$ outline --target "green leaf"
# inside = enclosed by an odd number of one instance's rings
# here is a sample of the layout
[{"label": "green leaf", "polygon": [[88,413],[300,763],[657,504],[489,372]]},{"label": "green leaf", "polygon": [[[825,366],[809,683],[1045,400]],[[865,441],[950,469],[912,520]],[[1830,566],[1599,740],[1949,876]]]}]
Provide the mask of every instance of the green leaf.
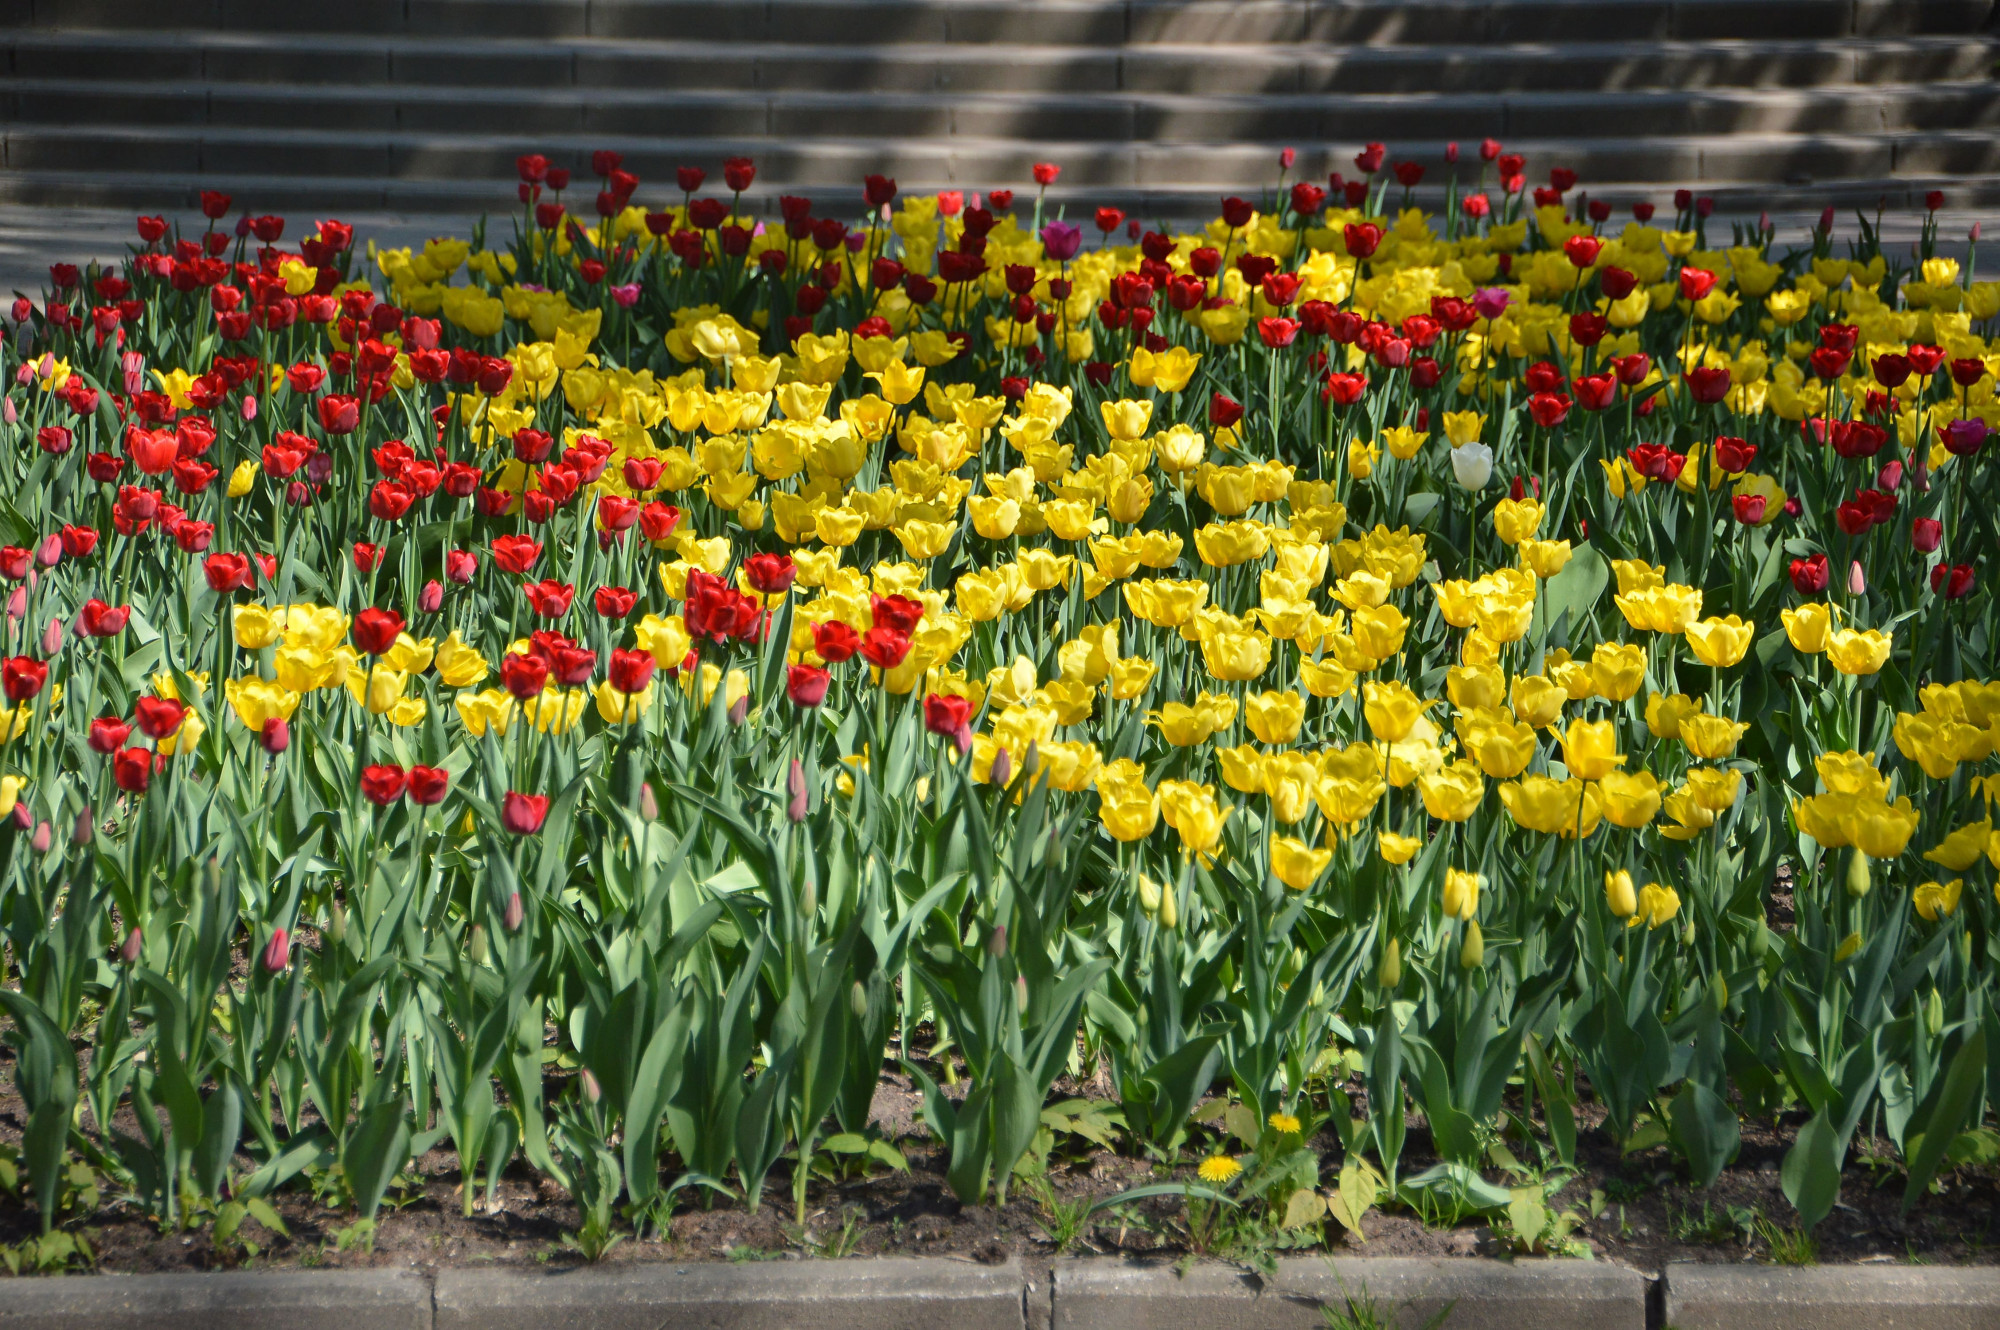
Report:
[{"label": "green leaf", "polygon": [[1804,1227],[1811,1228],[1829,1213],[1838,1198],[1843,1150],[1837,1132],[1825,1113],[1817,1113],[1802,1127],[1781,1165],[1781,1183],[1785,1195],[1799,1213]]},{"label": "green leaf", "polygon": [[1935,1099],[1935,1106],[1924,1124],[1922,1138],[1909,1158],[1909,1175],[1903,1202],[1905,1214],[1928,1189],[1985,1081],[1986,1035],[1983,1028],[1974,1027],[1955,1055]]}]

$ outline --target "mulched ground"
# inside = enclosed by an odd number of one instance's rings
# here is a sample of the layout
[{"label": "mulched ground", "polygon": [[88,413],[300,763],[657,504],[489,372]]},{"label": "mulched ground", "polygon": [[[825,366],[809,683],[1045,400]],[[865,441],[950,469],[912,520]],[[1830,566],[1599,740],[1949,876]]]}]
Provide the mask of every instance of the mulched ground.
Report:
[{"label": "mulched ground", "polygon": [[[1049,1213],[1026,1185],[1016,1184],[1005,1206],[962,1206],[944,1185],[945,1156],[919,1126],[917,1096],[900,1074],[886,1074],[874,1108],[878,1128],[904,1150],[911,1168],[813,1186],[807,1228],[795,1226],[785,1163],[774,1169],[757,1213],[720,1198],[708,1206],[691,1198],[663,1236],[624,1240],[603,1258],[609,1262],[785,1259],[833,1254],[950,1256],[997,1262],[1014,1252],[1029,1260],[1057,1255]],[[353,1220],[297,1191],[273,1198],[292,1233],[288,1240],[247,1225],[262,1253],[217,1249],[206,1231],[166,1234],[115,1200],[77,1224],[97,1250],[100,1269],[133,1272],[252,1267],[455,1266],[578,1262],[561,1239],[579,1226],[577,1210],[559,1187],[521,1167],[503,1179],[495,1210],[463,1218],[452,1155],[439,1149],[417,1162],[415,1184],[382,1210],[372,1250],[336,1250],[336,1234]],[[1580,1125],[1578,1173],[1553,1200],[1582,1218],[1574,1234],[1597,1256],[1652,1272],[1672,1260],[1749,1261],[1769,1258],[1757,1216],[1784,1226],[1792,1215],[1779,1186],[1779,1161],[1800,1118],[1780,1125],[1746,1123],[1741,1157],[1711,1189],[1692,1190],[1663,1146],[1622,1158],[1587,1104]],[[1902,1174],[1892,1166],[1850,1162],[1839,1207],[1815,1232],[1821,1262],[1989,1263],[2000,1259],[1992,1244],[2000,1186],[1994,1170],[1953,1174],[1907,1218],[1901,1212]],[[1320,1248],[1374,1256],[1471,1256],[1504,1254],[1487,1223],[1475,1217],[1450,1227],[1427,1227],[1408,1211],[1376,1211],[1366,1217],[1364,1244],[1328,1221]],[[1189,1248],[1178,1200],[1152,1200],[1100,1213],[1075,1237],[1074,1254],[1180,1254]],[[1058,1150],[1047,1177],[1057,1203],[1104,1196],[1191,1173],[1097,1150],[1068,1157]],[[0,1195],[0,1243],[16,1243],[38,1231],[33,1208],[22,1198]],[[1406,1178],[1434,1162],[1426,1129],[1415,1119],[1402,1165]],[[19,1100],[0,1096],[0,1140],[18,1141],[21,1124]],[[1338,1142],[1330,1132],[1318,1139],[1329,1186],[1337,1172]],[[1858,1139],[1853,1159],[1889,1154]]]}]

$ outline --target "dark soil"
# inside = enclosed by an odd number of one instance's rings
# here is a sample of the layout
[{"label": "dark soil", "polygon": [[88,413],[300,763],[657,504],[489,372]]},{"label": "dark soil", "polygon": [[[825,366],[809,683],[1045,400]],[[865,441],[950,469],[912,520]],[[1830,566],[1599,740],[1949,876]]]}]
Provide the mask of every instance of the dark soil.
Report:
[{"label": "dark soil", "polygon": [[[921,1125],[918,1096],[899,1074],[886,1074],[874,1106],[875,1129],[904,1150],[908,1174],[881,1168],[846,1181],[813,1184],[807,1230],[794,1225],[787,1163],[775,1167],[756,1213],[726,1199],[687,1199],[665,1235],[625,1240],[603,1257],[608,1262],[784,1259],[825,1255],[928,1255],[997,1262],[1016,1252],[1029,1261],[1058,1254],[1037,1189],[1018,1181],[1004,1206],[960,1204],[944,1185],[945,1156]],[[336,1236],[354,1217],[319,1204],[303,1189],[272,1197],[292,1234],[287,1240],[249,1223],[243,1231],[263,1249],[256,1257],[214,1245],[207,1229],[165,1235],[128,1205],[111,1197],[91,1216],[66,1216],[65,1228],[87,1235],[102,1269],[129,1272],[255,1267],[467,1266],[484,1262],[572,1264],[581,1259],[561,1241],[579,1226],[578,1211],[560,1187],[519,1165],[503,1179],[495,1209],[463,1218],[453,1155],[437,1149],[416,1162],[409,1186],[382,1207],[372,1249],[338,1250]],[[1581,1217],[1574,1234],[1597,1256],[1651,1272],[1674,1260],[1734,1262],[1768,1259],[1770,1229],[1792,1221],[1779,1184],[1779,1164],[1797,1123],[1745,1123],[1742,1155],[1711,1189],[1695,1191],[1664,1146],[1622,1157],[1591,1105],[1579,1124],[1578,1170],[1552,1203]],[[1901,1213],[1902,1172],[1865,1138],[1855,1144],[1838,1208],[1814,1233],[1821,1262],[1989,1263],[2000,1258],[1993,1244],[2000,1188],[1993,1169],[1953,1173],[1907,1217]],[[1406,1209],[1370,1212],[1361,1243],[1328,1220],[1317,1248],[1370,1256],[1473,1256],[1506,1254],[1487,1223],[1478,1217],[1428,1226]],[[1205,1139],[1174,1169],[1092,1148],[1065,1136],[1050,1157],[1047,1178],[1056,1202],[1105,1197],[1148,1183],[1189,1178]],[[1191,1248],[1180,1201],[1167,1197],[1103,1211],[1081,1230],[1071,1252],[1181,1255]],[[0,1243],[18,1243],[39,1231],[30,1200],[0,1193]],[[1405,1178],[1435,1162],[1426,1129],[1415,1118],[1401,1166]],[[0,1095],[0,1142],[18,1143],[22,1120],[19,1100]],[[1328,1187],[1338,1173],[1339,1140],[1329,1131],[1317,1139]],[[1060,1086],[1058,1093],[1089,1095],[1096,1085]],[[1203,1253],[1244,1260],[1240,1246]],[[1535,1147],[1509,1141],[1524,1159]]]}]

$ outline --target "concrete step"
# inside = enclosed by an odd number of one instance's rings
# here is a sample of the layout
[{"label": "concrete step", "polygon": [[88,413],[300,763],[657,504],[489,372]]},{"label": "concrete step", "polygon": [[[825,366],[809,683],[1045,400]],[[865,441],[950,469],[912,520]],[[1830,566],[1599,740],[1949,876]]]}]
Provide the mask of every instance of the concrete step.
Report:
[{"label": "concrete step", "polygon": [[1489,45],[1379,46],[1156,44],[1094,48],[1011,43],[997,48],[926,44],[827,47],[781,43],[322,36],[287,34],[25,30],[0,39],[0,68],[15,78],[311,85],[713,90],[732,91],[1180,92],[1220,95],[1333,93],[1342,95],[1418,93],[1445,87],[1465,92],[1688,90],[1933,82],[1986,77],[2000,57],[2000,41],[1988,36],[1629,42],[1510,43]]},{"label": "concrete step", "polygon": [[[170,126],[16,126],[4,133],[6,172],[58,172],[80,181],[97,172],[164,175],[199,187],[210,176],[311,180],[363,178],[405,183],[446,181],[506,208],[513,189],[515,156],[530,150],[581,166],[595,147],[618,149],[642,180],[641,201],[668,197],[673,167],[738,154],[752,156],[760,167],[759,194],[855,189],[864,173],[883,172],[914,188],[1026,186],[1031,161],[1056,161],[1064,166],[1063,182],[1082,202],[1107,189],[1192,190],[1209,196],[1255,189],[1274,178],[1275,145],[1235,141],[1172,143],[952,138],[643,137],[201,128]],[[1517,140],[1509,148],[1527,154],[1531,180],[1557,164],[1575,169],[1586,187],[1607,193],[1664,181],[1805,187],[1843,179],[2000,174],[2000,136],[1981,129],[1894,134],[1764,134]],[[1351,169],[1351,150],[1301,144],[1292,179]],[[1434,141],[1403,141],[1397,155],[1436,164],[1444,144]],[[587,209],[587,182],[571,198]],[[1447,173],[1434,167],[1431,180],[1441,186]]]},{"label": "concrete step", "polygon": [[[0,207],[116,207],[140,211],[194,211],[201,188],[232,194],[238,209],[331,216],[368,212],[449,216],[459,220],[438,230],[463,233],[471,218],[489,216],[495,244],[503,243],[522,214],[518,204],[493,182],[422,179],[215,173],[196,176],[143,170],[86,172],[52,169],[0,173]],[[1653,182],[1626,182],[1591,191],[1621,207],[1644,198],[1668,208],[1674,189],[1689,187],[1715,199],[1720,213],[1753,216],[1761,210],[1814,213],[1827,204],[1870,212],[1920,209],[1926,192],[1944,190],[1953,209],[1990,209],[2000,205],[2000,170],[1981,174],[1931,174],[1852,178],[1797,185],[1664,178]],[[1081,219],[1097,206],[1117,206],[1135,218],[1205,221],[1216,215],[1218,198],[1225,192],[1256,196],[1256,189],[1237,184],[1119,185],[1051,189],[1049,207]],[[821,213],[852,217],[862,211],[858,186],[845,182],[806,189]],[[758,191],[744,200],[745,212],[776,216],[776,192]],[[1428,185],[1417,190],[1417,202],[1436,207],[1442,196]]]},{"label": "concrete step", "polygon": [[347,0],[327,5],[275,5],[266,0],[0,0],[0,28],[222,29],[240,31],[448,34],[479,32],[495,36],[631,38],[845,44],[1006,41],[1028,25],[1044,44],[1195,43],[1207,45],[1278,42],[1405,44],[1568,41],[1584,30],[1597,40],[1881,36],[1976,32],[1993,13],[1993,0],[1551,0],[768,0],[720,5],[708,0]]},{"label": "concrete step", "polygon": [[1277,143],[1426,139],[1613,138],[1750,134],[1882,134],[2000,126],[2000,83],[1985,80],[1866,88],[1345,96],[1281,94],[1235,97],[1166,93],[996,94],[664,91],[633,89],[520,88],[152,83],[16,78],[0,92],[0,115],[16,126],[179,126],[191,131],[293,129],[323,132],[544,135],[769,137],[799,141],[856,138],[1016,139],[1170,143],[1232,140]]}]

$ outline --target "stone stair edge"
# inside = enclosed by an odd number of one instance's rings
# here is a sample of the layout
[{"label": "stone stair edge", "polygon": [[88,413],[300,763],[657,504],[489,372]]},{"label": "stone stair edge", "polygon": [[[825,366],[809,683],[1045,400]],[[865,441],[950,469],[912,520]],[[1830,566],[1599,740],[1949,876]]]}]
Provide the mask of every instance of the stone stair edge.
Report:
[{"label": "stone stair edge", "polygon": [[1802,1269],[1676,1262],[1655,1276],[1609,1262],[1349,1257],[1281,1260],[1266,1274],[1209,1261],[1188,1265],[1101,1258],[1009,1258],[992,1265],[951,1258],[885,1258],[745,1264],[648,1262],[556,1271],[516,1267],[75,1276],[11,1281],[0,1307],[0,1330],[138,1330],[204,1330],[220,1315],[242,1330],[459,1330],[528,1330],[587,1321],[599,1330],[632,1330],[665,1324],[727,1324],[739,1330],[778,1330],[810,1317],[817,1330],[891,1330],[949,1322],[963,1330],[1210,1330],[1308,1325],[1352,1299],[1428,1313],[1450,1305],[1455,1330],[1491,1330],[1528,1324],[1555,1330],[1642,1330],[1658,1317],[1684,1330],[1756,1325],[1783,1330],[1838,1324],[1848,1330],[1989,1325],[2000,1312],[2000,1270],[1992,1267],[1833,1266]]},{"label": "stone stair edge", "polygon": [[[1252,109],[1327,109],[1325,93],[1189,93],[1126,89],[1068,93],[925,90],[893,90],[858,93],[781,88],[743,90],[594,87],[493,88],[474,85],[397,85],[387,101],[458,103],[481,96],[514,103],[746,106],[757,102],[813,108],[855,107],[914,111],[937,106],[1004,107],[1031,104],[1040,106]],[[1690,103],[1746,106],[1835,104],[1856,99],[1887,102],[1929,95],[2000,96],[2000,82],[1988,77],[1911,82],[1785,87],[1626,88],[1597,90],[1499,91],[1341,94],[1342,108],[1397,110],[1563,106],[1580,101],[1611,108]],[[255,95],[280,100],[383,103],[386,97],[377,87],[336,84],[163,79],[154,81],[121,80],[112,91],[121,96],[193,94]],[[100,80],[39,77],[12,78],[0,91],[24,95],[69,92],[106,93]]]}]

